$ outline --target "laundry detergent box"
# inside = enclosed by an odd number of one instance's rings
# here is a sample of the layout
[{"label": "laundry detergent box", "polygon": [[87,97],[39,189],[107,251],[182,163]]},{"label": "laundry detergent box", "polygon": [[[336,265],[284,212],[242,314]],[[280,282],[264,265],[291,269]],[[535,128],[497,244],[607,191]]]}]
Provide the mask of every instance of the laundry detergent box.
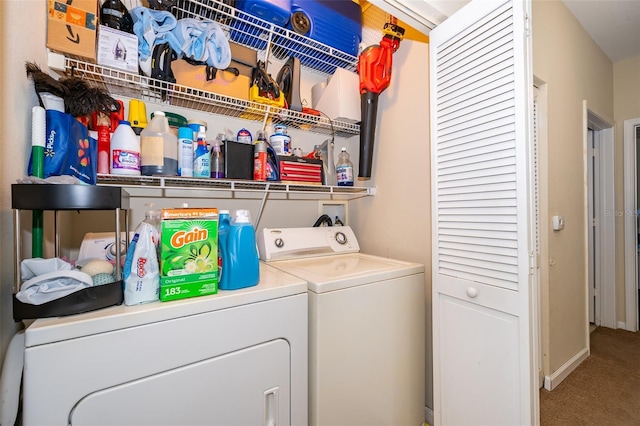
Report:
[{"label": "laundry detergent box", "polygon": [[218,208],[176,208],[174,209],[162,209],[161,222],[160,267],[160,301],[168,301],[217,293],[219,280],[218,271],[218,252],[217,248],[218,234]]}]

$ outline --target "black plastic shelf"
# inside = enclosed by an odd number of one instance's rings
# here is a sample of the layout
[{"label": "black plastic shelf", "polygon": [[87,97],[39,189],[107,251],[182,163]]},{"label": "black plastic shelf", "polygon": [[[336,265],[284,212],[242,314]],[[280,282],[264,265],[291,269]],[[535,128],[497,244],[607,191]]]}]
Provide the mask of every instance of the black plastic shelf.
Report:
[{"label": "black plastic shelf", "polygon": [[12,184],[12,208],[26,210],[98,210],[129,209],[129,194],[121,188],[84,185],[60,184]]},{"label": "black plastic shelf", "polygon": [[[64,297],[38,305],[20,302],[15,295],[20,287],[20,247],[19,210],[52,210],[56,211],[71,210],[116,210],[116,220],[119,221],[118,210],[129,210],[129,194],[121,188],[84,185],[62,184],[13,184],[11,188],[12,206],[15,212],[14,220],[17,229],[14,237],[15,261],[15,285],[13,297],[13,316],[15,321],[40,318],[63,316],[87,312],[123,303],[124,296],[122,280],[107,284],[89,287],[72,293]],[[116,275],[120,275],[120,267],[116,264]],[[115,234],[119,234],[117,225]]]}]

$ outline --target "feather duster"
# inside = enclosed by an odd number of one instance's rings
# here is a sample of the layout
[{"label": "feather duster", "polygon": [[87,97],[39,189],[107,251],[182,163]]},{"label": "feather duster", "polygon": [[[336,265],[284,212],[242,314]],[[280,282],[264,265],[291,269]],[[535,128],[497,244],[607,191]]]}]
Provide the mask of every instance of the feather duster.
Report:
[{"label": "feather duster", "polygon": [[[42,71],[36,63],[26,62],[26,74],[34,83],[34,88],[40,99],[40,93],[48,92],[63,99],[64,100],[66,112],[76,117],[89,115],[95,111],[102,112],[108,114],[115,111],[119,111],[120,106],[116,100],[109,95],[106,91],[96,87],[91,86],[83,79],[77,76],[63,77],[59,80],[55,79],[48,74]],[[41,106],[44,106],[41,99],[40,100]]]}]

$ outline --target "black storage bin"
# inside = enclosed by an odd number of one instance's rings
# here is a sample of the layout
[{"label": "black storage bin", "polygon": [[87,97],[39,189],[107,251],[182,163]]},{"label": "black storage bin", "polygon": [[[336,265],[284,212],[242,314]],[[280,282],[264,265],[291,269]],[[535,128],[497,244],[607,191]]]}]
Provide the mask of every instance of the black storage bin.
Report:
[{"label": "black storage bin", "polygon": [[225,141],[223,146],[225,161],[225,178],[232,179],[238,179],[253,180],[253,175],[254,149],[254,145],[233,141]]},{"label": "black storage bin", "polygon": [[[40,305],[35,305],[22,302],[15,297],[21,286],[20,267],[21,263],[20,220],[20,210],[50,210],[54,211],[71,210],[111,210],[115,212],[116,235],[120,235],[121,211],[125,211],[125,232],[129,235],[128,222],[129,194],[120,187],[55,184],[13,184],[11,190],[15,227],[14,233],[15,261],[15,278],[13,300],[13,316],[15,321],[30,319],[71,315],[95,310],[123,303],[123,280],[103,285],[86,288]],[[116,262],[116,276],[121,276],[121,266]],[[60,248],[56,246],[56,257]],[[58,229],[55,229],[57,243]]]}]

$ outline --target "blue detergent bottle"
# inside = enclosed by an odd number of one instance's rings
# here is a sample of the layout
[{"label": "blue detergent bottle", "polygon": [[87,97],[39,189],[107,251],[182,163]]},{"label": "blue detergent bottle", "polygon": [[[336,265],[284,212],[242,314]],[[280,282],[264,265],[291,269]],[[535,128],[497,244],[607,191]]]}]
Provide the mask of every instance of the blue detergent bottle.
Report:
[{"label": "blue detergent bottle", "polygon": [[228,271],[225,267],[228,260],[228,249],[227,245],[229,232],[231,224],[231,220],[229,210],[220,210],[219,214],[218,235],[218,266],[219,280],[218,284],[219,288],[223,288],[224,283],[228,282]]},{"label": "blue detergent bottle", "polygon": [[219,284],[219,288],[223,290],[234,290],[254,286],[258,284],[260,280],[259,267],[259,258],[256,243],[256,238],[255,231],[250,219],[250,215],[248,210],[237,210],[235,213],[235,219],[231,224],[227,238],[227,246],[226,257],[223,261],[223,281]]}]

